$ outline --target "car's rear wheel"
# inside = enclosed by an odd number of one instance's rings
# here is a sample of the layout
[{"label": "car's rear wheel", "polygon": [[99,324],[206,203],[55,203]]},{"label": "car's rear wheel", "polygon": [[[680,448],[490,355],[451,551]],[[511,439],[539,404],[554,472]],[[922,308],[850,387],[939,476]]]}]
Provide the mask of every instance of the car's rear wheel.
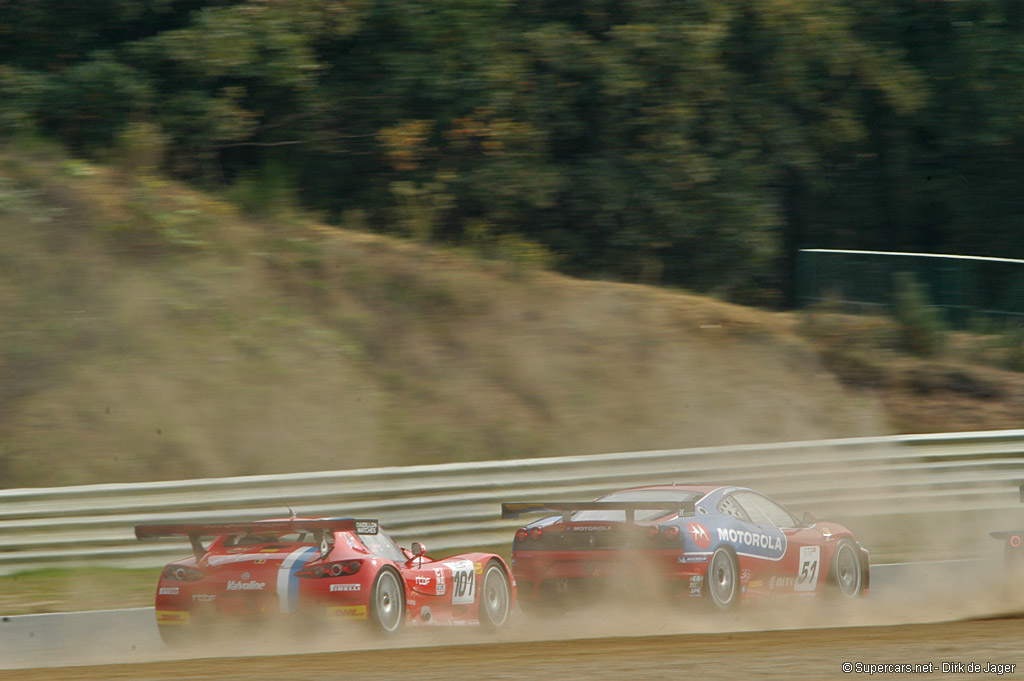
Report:
[{"label": "car's rear wheel", "polygon": [[511,590],[509,584],[509,580],[504,568],[496,560],[491,560],[487,565],[482,576],[480,593],[479,618],[481,626],[487,629],[496,629],[503,626],[507,623],[511,608]]},{"label": "car's rear wheel", "polygon": [[715,607],[720,610],[727,610],[734,607],[739,597],[739,570],[737,558],[731,549],[721,545],[715,551],[710,558],[704,586],[707,596]]},{"label": "car's rear wheel", "polygon": [[854,598],[859,596],[863,590],[862,575],[862,568],[859,548],[850,539],[843,539],[839,541],[833,556],[829,579],[835,593],[846,598]]},{"label": "car's rear wheel", "polygon": [[369,616],[371,624],[377,630],[386,634],[393,634],[400,629],[405,619],[405,598],[400,576],[391,567],[385,567],[378,573],[371,590],[369,609]]}]

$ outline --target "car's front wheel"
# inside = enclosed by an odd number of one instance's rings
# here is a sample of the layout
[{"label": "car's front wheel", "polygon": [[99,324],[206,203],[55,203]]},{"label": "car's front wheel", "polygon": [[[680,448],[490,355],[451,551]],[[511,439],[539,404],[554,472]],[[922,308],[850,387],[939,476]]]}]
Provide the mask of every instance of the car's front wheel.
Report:
[{"label": "car's front wheel", "polygon": [[710,559],[704,585],[707,596],[715,607],[720,610],[727,610],[734,607],[739,597],[739,570],[737,558],[731,549],[721,545],[715,550]]},{"label": "car's front wheel", "polygon": [[400,576],[391,567],[385,567],[378,573],[371,590],[369,606],[369,616],[372,626],[379,631],[388,634],[393,634],[400,629],[405,619],[405,598]]},{"label": "car's front wheel", "polygon": [[509,580],[504,568],[496,560],[491,560],[485,569],[481,580],[479,622],[486,629],[496,629],[503,626],[507,623],[511,608],[511,589],[509,585]]},{"label": "car's front wheel", "polygon": [[848,598],[857,598],[863,590],[861,556],[858,548],[850,539],[842,539],[838,544],[834,553],[829,577],[829,581],[835,594]]}]

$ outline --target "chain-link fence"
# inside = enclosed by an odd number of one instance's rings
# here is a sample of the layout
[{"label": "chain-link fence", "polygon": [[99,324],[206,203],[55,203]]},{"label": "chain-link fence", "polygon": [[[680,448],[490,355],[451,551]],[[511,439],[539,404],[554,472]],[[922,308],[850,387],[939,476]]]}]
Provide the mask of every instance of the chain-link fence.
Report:
[{"label": "chain-link fence", "polygon": [[925,289],[930,303],[944,310],[947,321],[962,328],[976,318],[1000,319],[1017,324],[1024,323],[1024,260],[991,257],[871,251],[815,249],[801,249],[797,255],[797,300],[800,308],[822,303],[838,305],[846,309],[876,310],[885,314],[892,308],[896,291],[895,278],[901,272],[912,273]]}]

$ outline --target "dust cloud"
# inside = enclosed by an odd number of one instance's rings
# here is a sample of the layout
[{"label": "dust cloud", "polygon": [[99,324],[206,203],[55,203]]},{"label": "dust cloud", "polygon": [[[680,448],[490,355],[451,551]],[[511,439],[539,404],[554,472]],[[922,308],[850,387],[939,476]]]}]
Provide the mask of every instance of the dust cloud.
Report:
[{"label": "dust cloud", "polygon": [[1024,589],[1020,575],[1007,573],[1001,563],[955,561],[879,568],[868,597],[852,600],[837,598],[807,599],[780,606],[742,605],[728,612],[712,611],[702,599],[673,604],[648,602],[638,605],[618,598],[552,615],[536,616],[516,610],[507,627],[491,634],[472,627],[411,627],[392,637],[379,636],[358,625],[321,627],[304,619],[260,626],[234,625],[203,636],[202,640],[175,647],[164,646],[157,635],[151,609],[143,609],[130,613],[81,613],[81,626],[46,632],[41,621],[1,624],[16,627],[3,637],[9,640],[37,625],[33,643],[0,654],[0,669],[135,663],[172,660],[283,655],[537,641],[661,636],[913,624],[1013,615],[1024,612]]}]

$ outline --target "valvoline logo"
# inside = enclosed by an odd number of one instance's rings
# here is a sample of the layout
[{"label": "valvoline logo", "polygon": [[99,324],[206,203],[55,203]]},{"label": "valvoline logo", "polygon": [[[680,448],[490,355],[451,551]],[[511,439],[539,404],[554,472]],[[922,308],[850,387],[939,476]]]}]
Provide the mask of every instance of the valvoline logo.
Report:
[{"label": "valvoline logo", "polygon": [[687,522],[687,528],[694,542],[699,548],[704,549],[709,548],[711,541],[710,534],[705,526],[698,522]]}]

